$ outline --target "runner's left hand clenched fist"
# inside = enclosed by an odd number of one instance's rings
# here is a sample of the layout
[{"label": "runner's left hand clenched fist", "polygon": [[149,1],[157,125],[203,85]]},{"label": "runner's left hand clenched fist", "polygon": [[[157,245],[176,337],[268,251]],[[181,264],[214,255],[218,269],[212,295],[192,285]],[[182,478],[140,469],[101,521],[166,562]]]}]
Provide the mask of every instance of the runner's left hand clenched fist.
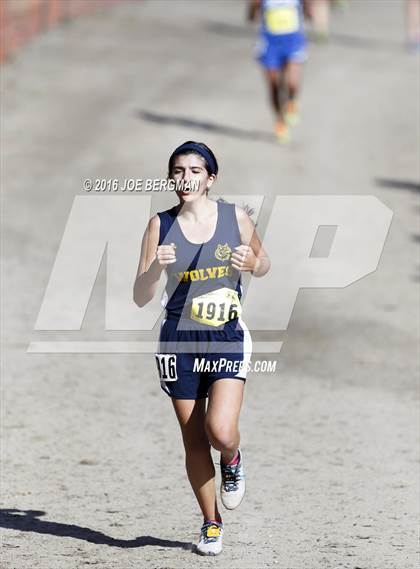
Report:
[{"label": "runner's left hand clenched fist", "polygon": [[242,245],[235,247],[234,251],[231,255],[231,263],[234,268],[239,271],[246,272],[251,272],[255,270],[258,265],[258,260],[253,251],[251,247],[246,245]]}]

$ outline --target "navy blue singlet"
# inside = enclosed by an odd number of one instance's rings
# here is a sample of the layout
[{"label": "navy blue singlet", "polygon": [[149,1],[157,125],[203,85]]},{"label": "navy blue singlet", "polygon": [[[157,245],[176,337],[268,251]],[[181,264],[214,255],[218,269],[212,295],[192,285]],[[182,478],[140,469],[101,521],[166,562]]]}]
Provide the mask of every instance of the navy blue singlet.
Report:
[{"label": "navy blue singlet", "polygon": [[[230,255],[241,242],[234,204],[217,201],[218,212],[216,229],[211,239],[201,245],[192,243],[185,237],[177,220],[177,214],[179,207],[175,206],[168,210],[158,213],[160,220],[160,228],[159,245],[168,245],[172,243],[176,244],[176,262],[166,266],[168,279],[162,304],[165,305],[167,318],[181,319],[190,319],[191,303],[192,299],[221,288],[228,288],[236,291],[240,300],[242,292],[240,273],[230,265]],[[205,325],[198,323],[193,323],[199,328]]]}]

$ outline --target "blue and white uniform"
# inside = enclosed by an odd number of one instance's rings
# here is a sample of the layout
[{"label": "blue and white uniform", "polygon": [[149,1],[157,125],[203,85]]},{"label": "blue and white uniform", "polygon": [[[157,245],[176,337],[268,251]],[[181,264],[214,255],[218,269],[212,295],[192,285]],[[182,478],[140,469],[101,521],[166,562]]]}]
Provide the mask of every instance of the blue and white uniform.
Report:
[{"label": "blue and white uniform", "polygon": [[167,312],[161,326],[158,351],[156,358],[162,389],[171,397],[183,399],[197,399],[207,397],[209,387],[215,380],[223,378],[235,378],[245,380],[252,344],[250,334],[240,315],[242,290],[240,273],[231,267],[230,254],[241,242],[234,204],[217,201],[218,216],[215,233],[210,240],[202,244],[195,244],[186,239],[177,220],[178,206],[157,214],[160,219],[159,245],[176,244],[176,262],[166,266],[167,280],[163,302]]},{"label": "blue and white uniform", "polygon": [[257,57],[261,64],[267,69],[281,69],[287,62],[291,61],[301,63],[307,59],[306,44],[306,40],[303,25],[303,12],[300,0],[262,0],[262,19],[260,31],[260,37],[257,46]]}]

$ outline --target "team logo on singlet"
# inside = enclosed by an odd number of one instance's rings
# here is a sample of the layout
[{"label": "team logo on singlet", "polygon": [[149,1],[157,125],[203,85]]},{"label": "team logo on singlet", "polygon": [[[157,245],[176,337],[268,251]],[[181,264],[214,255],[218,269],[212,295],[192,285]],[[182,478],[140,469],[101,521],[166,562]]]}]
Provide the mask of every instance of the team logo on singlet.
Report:
[{"label": "team logo on singlet", "polygon": [[229,260],[231,255],[232,251],[227,242],[224,245],[218,244],[215,250],[215,256],[217,260],[224,261]]}]

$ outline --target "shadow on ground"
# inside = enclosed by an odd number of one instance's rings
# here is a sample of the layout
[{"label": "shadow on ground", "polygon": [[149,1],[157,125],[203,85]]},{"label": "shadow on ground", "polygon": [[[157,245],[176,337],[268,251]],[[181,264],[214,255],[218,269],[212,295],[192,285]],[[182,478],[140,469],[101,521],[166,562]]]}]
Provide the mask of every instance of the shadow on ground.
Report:
[{"label": "shadow on ground", "polygon": [[157,124],[175,125],[191,129],[204,130],[207,132],[214,132],[219,134],[236,138],[264,142],[272,144],[277,144],[275,136],[267,132],[242,129],[241,128],[228,126],[208,121],[198,120],[180,116],[166,115],[160,113],[138,110],[135,115],[140,119],[149,122]]},{"label": "shadow on ground", "polygon": [[[404,180],[391,179],[385,178],[376,178],[375,181],[376,185],[384,188],[397,189],[402,190],[409,191],[416,194],[420,192],[420,184],[415,182]],[[411,277],[414,282],[420,282],[420,265],[416,266],[417,273]],[[411,234],[411,240],[416,243],[420,243],[420,234]]]},{"label": "shadow on ground", "polygon": [[405,190],[413,192],[420,192],[420,184],[415,182],[404,180],[391,179],[385,178],[375,178],[375,182],[378,186],[386,188],[397,189]]},{"label": "shadow on ground", "polygon": [[168,540],[151,536],[142,536],[130,540],[116,539],[106,535],[101,532],[84,527],[75,525],[41,520],[40,517],[45,515],[45,511],[10,509],[0,509],[0,527],[18,530],[24,532],[31,532],[43,534],[47,534],[64,537],[69,537],[101,545],[124,548],[134,548],[146,546],[155,546],[171,548],[178,548],[186,550],[193,550],[195,547],[193,543]]}]

